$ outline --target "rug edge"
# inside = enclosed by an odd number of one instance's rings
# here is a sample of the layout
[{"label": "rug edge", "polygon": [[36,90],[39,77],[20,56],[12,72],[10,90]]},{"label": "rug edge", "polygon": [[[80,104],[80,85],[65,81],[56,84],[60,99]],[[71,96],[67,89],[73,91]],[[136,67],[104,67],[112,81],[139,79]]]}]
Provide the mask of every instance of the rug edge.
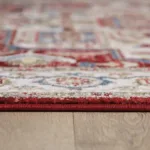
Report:
[{"label": "rug edge", "polygon": [[116,112],[121,112],[125,111],[129,112],[133,112],[137,111],[142,112],[150,112],[150,105],[144,104],[0,104],[0,111],[71,111],[75,112],[75,111],[79,112],[84,111],[91,112],[89,111],[96,112],[107,112],[111,111]]}]

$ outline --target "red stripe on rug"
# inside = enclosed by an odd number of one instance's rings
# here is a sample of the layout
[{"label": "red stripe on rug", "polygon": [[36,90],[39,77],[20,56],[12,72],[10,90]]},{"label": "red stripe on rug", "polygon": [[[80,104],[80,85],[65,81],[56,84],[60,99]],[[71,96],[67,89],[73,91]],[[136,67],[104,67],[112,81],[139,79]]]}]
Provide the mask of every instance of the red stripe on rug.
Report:
[{"label": "red stripe on rug", "polygon": [[41,104],[43,105],[37,104],[1,104],[0,107],[0,111],[96,111],[103,111],[101,112],[108,111],[114,111],[118,112],[123,111],[131,111],[129,112],[139,111],[143,112],[144,111],[150,111],[150,105],[142,104],[108,104],[79,104],[81,105],[77,104]]}]

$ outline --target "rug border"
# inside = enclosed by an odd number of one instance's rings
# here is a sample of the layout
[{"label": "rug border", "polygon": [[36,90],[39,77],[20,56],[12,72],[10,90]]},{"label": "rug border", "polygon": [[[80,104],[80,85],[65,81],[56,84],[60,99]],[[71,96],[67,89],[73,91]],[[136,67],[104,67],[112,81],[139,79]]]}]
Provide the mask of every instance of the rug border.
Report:
[{"label": "rug border", "polygon": [[84,111],[91,112],[89,111],[96,112],[110,112],[108,111],[115,112],[133,112],[137,111],[142,112],[149,112],[150,110],[150,105],[144,104],[0,104],[0,111],[74,111],[72,112],[77,111],[79,112]]}]

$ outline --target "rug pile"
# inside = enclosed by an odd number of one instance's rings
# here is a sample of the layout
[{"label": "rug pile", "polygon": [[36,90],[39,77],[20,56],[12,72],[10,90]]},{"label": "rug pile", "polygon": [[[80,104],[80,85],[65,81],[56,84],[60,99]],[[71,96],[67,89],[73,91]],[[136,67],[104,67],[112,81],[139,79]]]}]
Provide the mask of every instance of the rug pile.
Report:
[{"label": "rug pile", "polygon": [[91,2],[54,2],[34,4],[1,4],[0,7],[0,111],[6,110],[37,111],[150,111],[150,2],[146,1],[134,0],[123,1],[117,0],[113,1],[109,0]]}]

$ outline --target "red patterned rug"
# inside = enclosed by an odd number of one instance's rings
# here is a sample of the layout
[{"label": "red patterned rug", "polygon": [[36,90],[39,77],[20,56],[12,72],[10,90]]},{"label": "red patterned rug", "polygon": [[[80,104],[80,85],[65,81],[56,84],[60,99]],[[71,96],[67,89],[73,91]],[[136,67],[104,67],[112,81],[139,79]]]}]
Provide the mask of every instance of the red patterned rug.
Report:
[{"label": "red patterned rug", "polygon": [[8,5],[4,4],[0,6],[0,88],[0,111],[14,111],[12,110],[29,111],[150,111],[150,14],[150,2],[137,0],[122,1],[118,0],[112,1],[108,0],[104,0],[99,2],[80,2],[72,3],[68,2],[60,3],[55,2],[36,4],[16,4]]}]

